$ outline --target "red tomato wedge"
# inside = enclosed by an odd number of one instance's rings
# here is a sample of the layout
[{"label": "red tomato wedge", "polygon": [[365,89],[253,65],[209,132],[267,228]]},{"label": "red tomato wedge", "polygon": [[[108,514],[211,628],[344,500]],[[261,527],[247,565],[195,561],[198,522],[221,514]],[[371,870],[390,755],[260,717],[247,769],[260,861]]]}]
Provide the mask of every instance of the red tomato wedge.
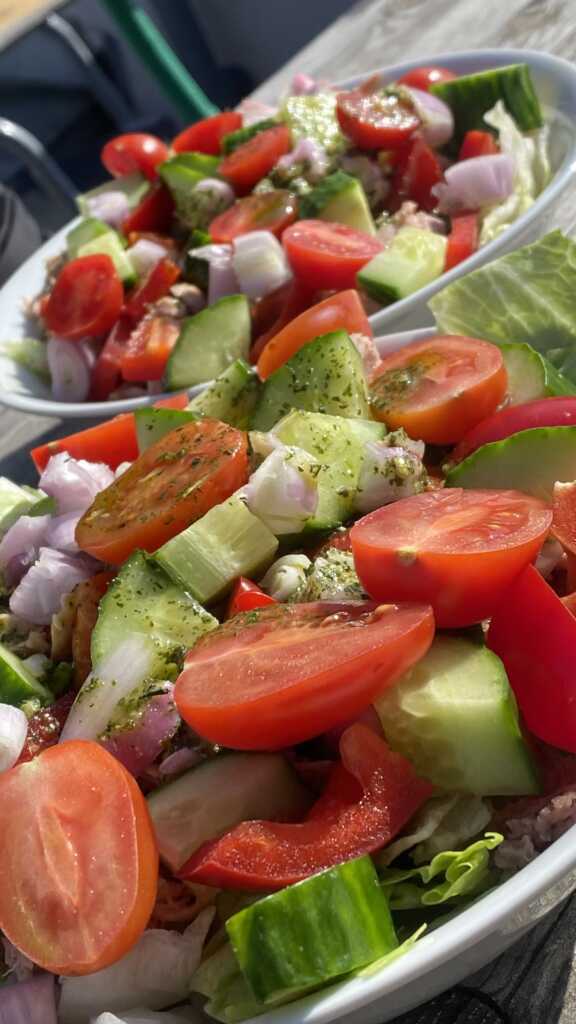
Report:
[{"label": "red tomato wedge", "polygon": [[159,138],[153,135],[144,133],[128,133],[116,137],[108,141],[102,149],[101,158],[103,165],[112,177],[120,177],[138,172],[153,181],[158,176],[157,167],[168,159],[169,151],[165,143]]},{"label": "red tomato wedge", "polygon": [[326,221],[309,219],[298,221],[284,231],[282,241],[294,274],[314,289],[346,289],[354,287],[357,272],[383,249],[383,244],[378,238],[345,225]]},{"label": "red tomato wedge", "polygon": [[553,519],[552,532],[564,549],[576,556],[576,481],[571,482],[555,482],[553,496]]},{"label": "red tomato wedge", "polygon": [[286,190],[279,189],[263,193],[250,195],[239,200],[231,207],[219,215],[211,222],[208,231],[214,243],[229,243],[239,236],[255,230],[268,230],[277,237],[297,218],[298,209],[296,197]]},{"label": "red tomato wedge", "polygon": [[438,204],[438,199],[432,192],[433,187],[444,179],[441,165],[435,152],[422,138],[416,137],[409,145],[407,149],[399,154],[393,179],[393,202],[387,205],[399,207],[404,200],[414,200],[423,210],[432,210]]},{"label": "red tomato wedge", "polygon": [[175,699],[183,719],[201,735],[213,742],[239,749],[277,749],[299,743],[355,716],[425,653],[433,639],[434,625],[430,608],[424,605],[378,608],[367,602],[320,602],[296,605],[277,605],[234,618],[196,645],[186,658],[184,670],[176,682]]},{"label": "red tomato wedge", "polygon": [[67,263],[59,273],[42,312],[43,318],[49,331],[63,338],[76,341],[86,337],[98,337],[110,331],[120,314],[124,299],[123,286],[110,257],[104,253],[76,258]]},{"label": "red tomato wedge", "polygon": [[179,873],[182,878],[223,888],[251,890],[277,890],[344,861],[378,850],[392,839],[432,793],[432,785],[418,776],[405,758],[389,749],[385,742],[366,726],[357,723],[346,730],[340,740],[341,763],[337,764],[324,792],[302,824],[280,824],[264,821],[243,822],[221,838],[205,844],[192,856]]},{"label": "red tomato wedge", "polygon": [[344,330],[350,334],[358,333],[372,337],[370,325],[357,291],[350,289],[331,296],[306,310],[290,322],[269,340],[259,356],[257,367],[260,377],[265,380],[306,344],[321,335],[337,330]]},{"label": "red tomato wedge", "polygon": [[404,85],[424,91],[428,91],[432,85],[453,80],[458,76],[453,72],[446,68],[434,66],[423,66],[411,70],[403,75],[398,81],[398,85]]},{"label": "red tomato wedge", "polygon": [[493,155],[500,152],[498,144],[493,136],[488,132],[477,130],[469,130],[465,135],[459,152],[458,159],[460,161],[486,155]]},{"label": "red tomato wedge", "polygon": [[408,97],[404,98],[392,93],[388,94],[377,88],[370,91],[362,87],[338,94],[336,111],[341,130],[362,150],[396,150],[404,145],[420,125],[420,120],[413,105]]},{"label": "red tomato wedge", "polygon": [[536,556],[551,526],[552,512],[542,501],[515,491],[444,489],[403,499],[370,513],[352,527],[351,540],[356,570],[367,593],[377,601],[424,601],[433,607],[437,625],[442,628],[465,627],[489,617],[514,579]]},{"label": "red tomato wedge", "polygon": [[151,269],[143,282],[135,288],[127,298],[124,313],[134,321],[140,320],[146,313],[150,305],[156,302],[168,293],[172,285],[176,283],[181,275],[181,269],[173,260],[166,258],[160,260]]},{"label": "red tomato wedge", "polygon": [[172,149],[178,153],[190,151],[203,153],[216,156],[220,154],[222,137],[227,134],[241,128],[243,122],[242,115],[234,111],[226,111],[201,120],[189,126],[180,132],[172,141]]},{"label": "red tomato wedge", "polygon": [[259,133],[224,158],[219,167],[219,174],[229,181],[239,195],[243,195],[250,191],[272,168],[281,156],[287,153],[291,147],[290,131],[286,125],[279,125]]},{"label": "red tomato wedge", "polygon": [[157,183],[148,191],[141,201],[122,223],[122,231],[127,236],[134,232],[153,232],[164,233],[170,229],[174,208],[174,201],[170,192],[163,184]]},{"label": "red tomato wedge", "polygon": [[450,444],[461,440],[471,428],[495,411],[506,395],[507,375],[500,349],[489,342],[458,336],[438,335],[420,342],[415,342],[383,358],[369,386],[374,415],[393,429],[403,427],[411,437],[433,444]]},{"label": "red tomato wedge", "polygon": [[158,875],[158,851],[146,802],[134,779],[116,759],[95,742],[71,741],[54,746],[0,776],[0,823],[3,839],[0,849],[0,928],[17,948],[39,966],[56,974],[81,975],[95,972],[120,959],[134,945],[146,927],[155,901]]},{"label": "red tomato wedge", "polygon": [[535,736],[555,746],[576,753],[576,618],[533,566],[528,566],[505,593],[492,619],[487,636],[487,644],[503,661],[524,720]]},{"label": "red tomato wedge", "polygon": [[315,292],[297,278],[293,278],[278,289],[254,303],[252,315],[252,324],[254,341],[250,353],[250,358],[253,363],[257,363],[267,343],[288,324],[313,303]]},{"label": "red tomato wedge", "polygon": [[143,318],[134,328],[127,341],[121,361],[121,370],[123,378],[128,381],[159,381],[162,376],[169,356],[177,341],[181,328],[181,322],[169,316],[156,315]]},{"label": "red tomato wedge", "polygon": [[571,426],[576,425],[576,397],[567,396],[539,399],[514,406],[507,407],[482,421],[466,435],[451,454],[451,460],[455,462],[460,461],[479,448],[486,444],[502,440],[521,431],[539,427]]},{"label": "red tomato wedge", "polygon": [[451,229],[447,242],[444,271],[448,271],[471,256],[477,250],[479,237],[478,222],[478,216],[474,213],[451,217]]},{"label": "red tomato wedge", "polygon": [[267,594],[254,582],[244,577],[240,577],[234,588],[228,607],[227,617],[231,618],[241,613],[250,611],[259,608],[279,603],[273,598]]},{"label": "red tomato wedge", "polygon": [[132,321],[122,314],[109,334],[91,370],[91,384],[89,397],[91,401],[105,401],[121,382],[121,363],[127,341],[133,328]]},{"label": "red tomato wedge", "polygon": [[217,421],[207,419],[183,425],[172,431],[147,449],[122,476],[100,493],[80,520],[76,529],[76,539],[80,548],[105,562],[119,564],[136,549],[153,551],[205,514],[213,506],[225,500],[246,482],[248,475],[247,437],[244,433]]}]

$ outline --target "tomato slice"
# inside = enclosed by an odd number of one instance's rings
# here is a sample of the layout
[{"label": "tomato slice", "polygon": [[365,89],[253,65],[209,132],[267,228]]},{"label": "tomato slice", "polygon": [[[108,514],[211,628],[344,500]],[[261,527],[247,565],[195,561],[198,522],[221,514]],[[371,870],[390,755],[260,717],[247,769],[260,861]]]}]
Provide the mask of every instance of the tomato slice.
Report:
[{"label": "tomato slice", "polygon": [[204,844],[180,870],[180,878],[224,888],[252,890],[276,890],[347,860],[376,851],[391,840],[432,793],[432,785],[418,777],[410,763],[400,755],[391,751],[383,740],[364,725],[356,724],[345,730],[340,741],[341,763],[337,764],[324,792],[313,806],[306,821],[300,824],[280,824],[263,821],[243,822],[221,838]]},{"label": "tomato slice", "polygon": [[448,271],[469,257],[477,250],[479,237],[477,214],[472,213],[451,217],[451,229],[447,243],[444,271]]},{"label": "tomato slice", "polygon": [[172,148],[176,153],[191,151],[216,156],[220,154],[222,137],[242,127],[243,119],[241,114],[235,111],[225,111],[201,120],[182,130],[172,141]]},{"label": "tomato slice", "polygon": [[489,617],[501,598],[502,592],[537,554],[551,526],[552,512],[542,501],[513,490],[468,490],[446,488],[403,499],[371,513],[352,526],[351,539],[356,569],[365,590],[374,599],[380,601],[425,601],[432,605],[438,627],[445,628],[465,627]]},{"label": "tomato slice", "polygon": [[553,521],[552,532],[564,549],[576,556],[576,481],[571,482],[556,482],[554,486],[553,499]]},{"label": "tomato slice", "polygon": [[139,456],[130,468],[106,489],[98,494],[92,505],[79,521],[76,531],[76,539],[80,548],[105,562],[119,564],[136,549],[153,551],[205,514],[210,508],[226,499],[246,482],[248,474],[247,438],[245,434],[220,422],[206,419],[184,425],[168,433]]},{"label": "tomato slice", "polygon": [[485,419],[467,434],[451,455],[452,461],[460,461],[483,445],[504,439],[521,431],[539,427],[571,426],[576,424],[576,397],[563,396],[535,400],[506,408]]},{"label": "tomato slice", "polygon": [[227,617],[231,618],[243,612],[247,612],[259,608],[277,604],[274,598],[267,594],[254,582],[244,577],[240,577],[233,591],[228,607]]},{"label": "tomato slice", "polygon": [[221,162],[218,172],[229,181],[239,195],[243,195],[250,191],[272,168],[281,156],[287,153],[291,147],[291,138],[289,128],[285,125],[279,125],[259,133],[242,145],[238,147]]},{"label": "tomato slice", "polygon": [[399,206],[404,200],[414,200],[423,210],[432,210],[437,205],[438,201],[432,190],[435,185],[442,181],[443,177],[442,167],[435,152],[422,138],[416,137],[405,150],[399,152],[392,185],[393,202],[387,205]]},{"label": "tomato slice", "polygon": [[98,355],[91,372],[91,384],[89,397],[91,401],[105,401],[110,395],[121,383],[121,362],[125,347],[133,326],[131,320],[122,314],[112,329]]},{"label": "tomato slice", "polygon": [[424,91],[428,91],[432,85],[454,80],[458,76],[449,69],[437,66],[422,66],[411,70],[406,73],[399,79],[397,84],[404,85]]},{"label": "tomato slice", "polygon": [[277,237],[296,219],[298,210],[296,197],[286,190],[279,189],[263,193],[251,195],[239,200],[231,207],[215,218],[209,226],[209,233],[214,243],[229,243],[239,236],[255,230],[268,230]]},{"label": "tomato slice", "polygon": [[157,894],[158,856],[154,833],[144,797],[132,777],[116,759],[95,742],[73,741],[52,746],[30,761],[0,775],[0,818],[3,840],[0,849],[0,928],[17,948],[39,966],[56,974],[77,975],[92,973],[118,960],[134,945],[147,925]]},{"label": "tomato slice", "polygon": [[505,593],[492,619],[486,640],[488,645],[503,661],[523,717],[529,729],[540,739],[566,750],[576,752],[576,618],[532,565],[528,566]]},{"label": "tomato slice", "polygon": [[356,716],[384,689],[425,653],[433,638],[434,626],[430,608],[424,605],[378,608],[367,602],[345,603],[318,602],[309,604],[272,606],[232,619],[194,647],[186,658],[184,670],[176,682],[175,697],[180,714],[200,735],[214,742],[238,749],[278,749],[313,737],[337,724]]},{"label": "tomato slice", "polygon": [[169,151],[165,143],[158,137],[148,133],[127,133],[113,138],[106,143],[101,152],[101,159],[104,166],[113,178],[138,172],[152,181],[158,177],[157,166],[168,159]]},{"label": "tomato slice", "polygon": [[507,388],[507,374],[500,349],[489,342],[459,336],[439,335],[420,342],[415,342],[383,358],[371,382],[370,393],[374,415],[394,429],[402,427],[413,437],[434,444],[450,444],[461,440],[468,431],[496,409],[505,397]]},{"label": "tomato slice", "polygon": [[499,153],[500,151],[497,141],[491,133],[478,130],[469,130],[465,135],[459,152],[458,159],[460,161],[486,155],[493,155]]},{"label": "tomato slice", "polygon": [[260,377],[265,380],[306,344],[321,335],[337,330],[343,330],[349,333],[358,333],[372,337],[372,332],[364,308],[356,291],[351,289],[331,296],[308,309],[292,320],[270,339],[262,351],[257,366]]},{"label": "tomato slice", "polygon": [[292,279],[278,289],[254,303],[252,315],[252,324],[254,340],[250,353],[250,358],[253,363],[258,362],[262,353],[268,342],[296,317],[312,304],[315,293],[305,283],[296,278]]},{"label": "tomato slice", "polygon": [[169,356],[180,334],[181,322],[169,316],[155,315],[143,318],[135,327],[127,340],[121,360],[121,370],[123,378],[128,381],[157,381],[161,379]]},{"label": "tomato slice", "polygon": [[163,184],[157,183],[149,190],[138,205],[123,222],[122,231],[127,236],[134,232],[156,232],[163,233],[169,231],[175,206],[171,193]]},{"label": "tomato slice", "polygon": [[172,286],[178,280],[181,275],[180,267],[172,260],[166,258],[161,260],[152,267],[144,281],[130,294],[126,301],[125,310],[126,315],[136,322],[146,314],[149,306],[167,294]]},{"label": "tomato slice", "polygon": [[310,219],[298,221],[284,231],[282,241],[294,274],[314,289],[345,289],[354,287],[357,272],[384,248],[382,242],[376,237],[342,224]]},{"label": "tomato slice", "polygon": [[76,341],[86,337],[98,337],[110,331],[120,314],[124,299],[123,286],[110,257],[104,253],[76,258],[65,265],[58,275],[42,313],[46,325],[49,331],[63,338]]},{"label": "tomato slice", "polygon": [[420,120],[413,105],[407,96],[402,97],[393,93],[387,94],[380,89],[369,90],[360,88],[338,94],[336,112],[341,129],[360,149],[371,150],[396,150],[404,145],[420,125]]}]

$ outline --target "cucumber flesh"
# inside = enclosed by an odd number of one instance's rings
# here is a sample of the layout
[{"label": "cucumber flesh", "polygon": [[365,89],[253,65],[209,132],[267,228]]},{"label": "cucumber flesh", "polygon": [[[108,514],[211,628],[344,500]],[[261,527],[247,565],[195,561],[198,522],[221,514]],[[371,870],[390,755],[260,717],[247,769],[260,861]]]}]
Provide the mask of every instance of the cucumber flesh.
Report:
[{"label": "cucumber flesh", "polygon": [[0,642],[0,703],[4,703],[19,706],[26,701],[32,699],[38,700],[42,703],[51,703],[53,699],[51,692],[42,685],[23,663],[21,659],[14,654]]},{"label": "cucumber flesh", "polygon": [[521,131],[531,131],[543,126],[543,115],[528,66],[524,64],[516,64],[458,77],[452,81],[433,84],[429,90],[444,101],[453,111],[456,135],[459,139],[470,129],[487,129],[483,117],[501,99]]},{"label": "cucumber flesh", "polygon": [[258,901],[231,917],[225,925],[240,968],[255,996],[263,1004],[294,998],[373,962],[396,948],[398,944],[386,896],[379,883],[372,860],[366,855],[315,875]]},{"label": "cucumber flesh", "polygon": [[243,359],[237,359],[228,367],[202,392],[189,402],[187,410],[198,416],[216,419],[229,424],[239,429],[247,429],[260,394],[261,386],[258,376]]},{"label": "cucumber flesh", "polygon": [[367,387],[360,355],[345,331],[336,331],[319,337],[305,345],[265,381],[260,398],[252,419],[252,429],[266,431],[272,428],[279,420],[293,409],[302,409],[308,411],[347,417],[368,419],[370,414]]},{"label": "cucumber flesh", "polygon": [[78,254],[78,250],[85,244],[94,240],[99,237],[110,233],[111,229],[109,225],[97,218],[90,217],[84,219],[78,224],[67,234],[66,238],[68,254],[71,259],[75,258]]},{"label": "cucumber flesh", "polygon": [[424,229],[406,226],[399,229],[388,248],[378,254],[364,266],[357,276],[358,283],[370,297],[383,304],[387,304],[403,299],[429,284],[443,273],[447,241],[446,237]]},{"label": "cucumber flesh", "polygon": [[438,786],[447,790],[485,796],[518,795],[538,793],[538,778],[531,755],[520,731],[516,702],[501,660],[486,647],[459,637],[439,636],[422,660],[378,699],[376,706],[386,738],[392,747],[410,760],[418,772]]},{"label": "cucumber flesh", "polygon": [[199,419],[190,411],[162,408],[145,407],[135,410],[134,414],[139,454],[141,454],[154,443],[171,431],[187,423]]},{"label": "cucumber flesh", "polygon": [[566,378],[540,353],[527,343],[501,342],[497,343],[502,353],[508,377],[508,388],[509,404],[515,405],[542,398],[576,394],[576,386]]},{"label": "cucumber flesh", "polygon": [[166,368],[164,382],[169,389],[175,390],[210,381],[220,375],[227,367],[238,359],[248,360],[251,336],[251,322],[249,304],[245,295],[232,295],[222,299],[185,320],[175,346],[170,355]]},{"label": "cucumber flesh", "polygon": [[364,189],[359,180],[341,171],[336,171],[323,179],[308,193],[300,199],[300,217],[305,218],[316,218],[347,225],[357,230],[376,235],[376,229]]},{"label": "cucumber flesh", "polygon": [[123,245],[117,232],[110,229],[106,234],[101,234],[78,248],[77,257],[102,254],[110,257],[121,280],[127,285],[135,283],[137,276],[132,262]]},{"label": "cucumber flesh", "polygon": [[204,842],[218,837],[244,820],[258,820],[297,821],[303,818],[311,803],[310,795],[300,782],[287,760],[280,754],[227,753],[209,760],[150,794],[147,800],[158,843],[160,855],[173,871],[177,871]]}]

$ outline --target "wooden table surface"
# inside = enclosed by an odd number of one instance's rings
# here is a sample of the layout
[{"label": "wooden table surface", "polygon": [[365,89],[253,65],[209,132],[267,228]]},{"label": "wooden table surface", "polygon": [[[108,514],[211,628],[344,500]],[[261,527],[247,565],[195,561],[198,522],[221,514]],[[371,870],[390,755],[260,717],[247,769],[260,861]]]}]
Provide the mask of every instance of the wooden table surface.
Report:
[{"label": "wooden table surface", "polygon": [[[408,59],[448,51],[505,46],[545,50],[571,60],[576,58],[576,0],[364,0],[342,17],[255,92],[256,97],[272,101],[286,88],[293,73],[299,71],[330,79],[344,78],[371,68]],[[465,989],[456,990],[401,1018],[402,1024],[497,1024],[498,1020],[514,1024],[576,1024],[576,973],[573,954],[576,942],[576,896],[544,919],[542,923],[508,952],[467,982]],[[33,439],[57,437],[88,424],[79,420],[66,423],[0,410],[0,473],[33,483],[34,475],[27,453]],[[23,10],[24,0],[0,1],[0,27],[3,7]],[[295,0],[295,17],[301,5],[312,0]]]}]

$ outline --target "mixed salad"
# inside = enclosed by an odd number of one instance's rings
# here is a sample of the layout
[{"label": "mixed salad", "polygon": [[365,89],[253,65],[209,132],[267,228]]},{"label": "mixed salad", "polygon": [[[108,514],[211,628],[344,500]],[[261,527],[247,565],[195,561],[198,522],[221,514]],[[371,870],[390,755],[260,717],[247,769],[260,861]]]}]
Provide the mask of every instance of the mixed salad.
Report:
[{"label": "mixed salad", "polygon": [[[557,232],[448,286],[434,304],[439,333],[382,356],[367,334],[360,353],[343,326],[301,343],[265,381],[239,360],[190,402],[184,394],[37,448],[31,454],[40,475],[37,489],[0,479],[0,563],[3,581],[0,656],[0,929],[2,954],[0,1017],[25,1024],[178,1024],[204,1010],[217,1021],[240,1021],[403,954],[422,934],[502,882],[576,821],[576,363],[576,246]],[[495,313],[473,331],[483,303]]]},{"label": "mixed salad", "polygon": [[[445,68],[418,68],[385,85],[378,75],[349,90],[339,92],[300,74],[278,109],[250,102],[192,125],[167,144],[146,134],[122,135],[105,144],[101,159],[114,180],[80,198],[82,218],[67,235],[67,252],[52,262],[43,294],[30,304],[43,336],[7,346],[14,357],[45,377],[59,401],[102,400],[170,391],[208,381],[240,357],[266,372],[275,343],[283,345],[285,328],[297,316],[313,308],[319,320],[365,334],[366,315],[421,289],[501,233],[532,204],[550,179],[546,125],[527,65],[519,64],[458,77]],[[354,291],[343,322],[330,297],[343,290]]]}]

